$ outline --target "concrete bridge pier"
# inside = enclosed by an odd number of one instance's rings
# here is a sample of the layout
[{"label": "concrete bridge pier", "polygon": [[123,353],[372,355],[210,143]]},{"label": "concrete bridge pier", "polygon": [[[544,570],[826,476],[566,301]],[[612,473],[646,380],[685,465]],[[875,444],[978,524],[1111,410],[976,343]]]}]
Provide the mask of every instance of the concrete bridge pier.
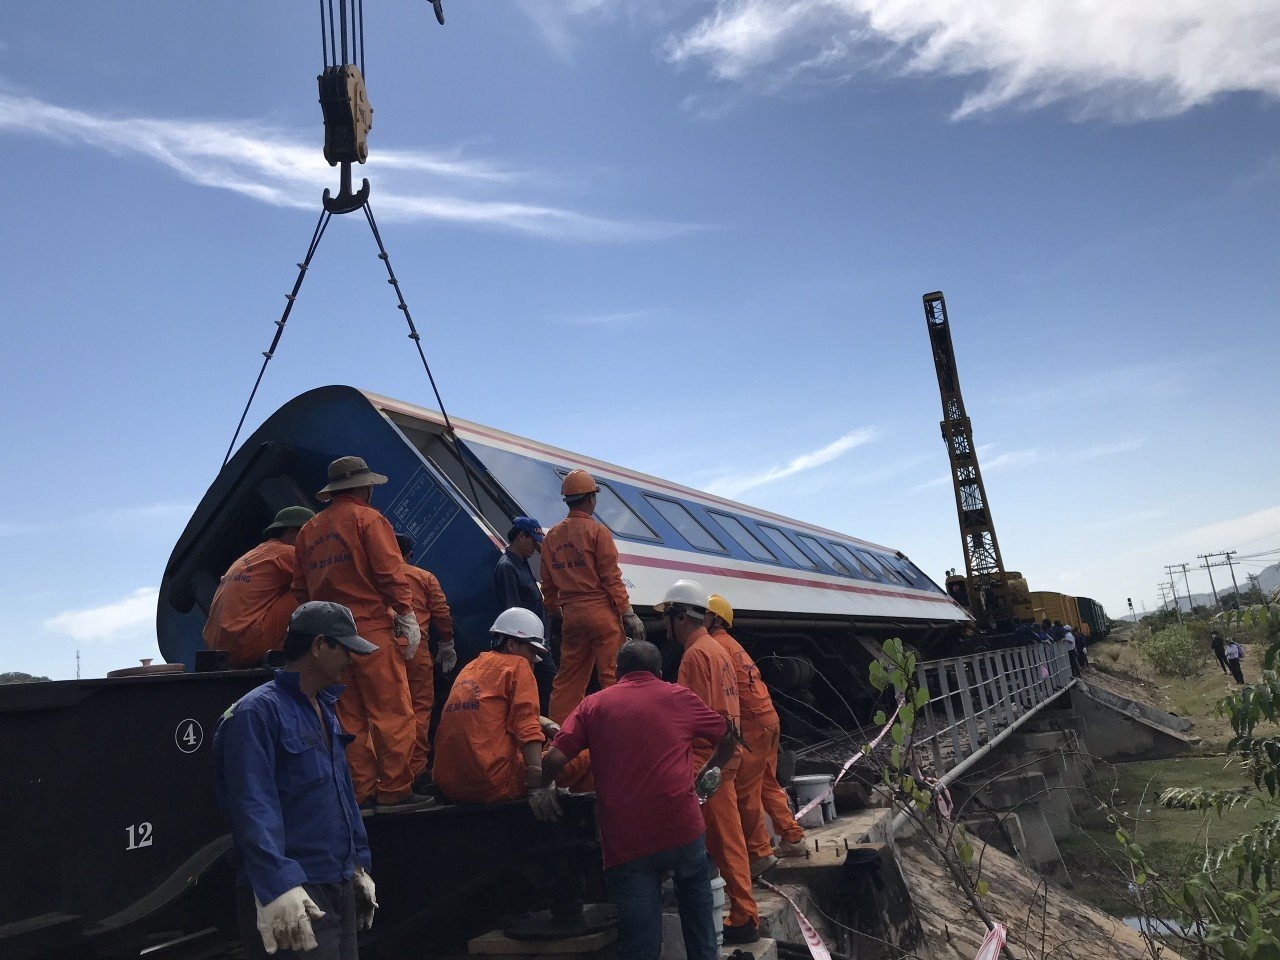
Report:
[{"label": "concrete bridge pier", "polygon": [[1055,840],[1071,832],[1071,824],[1064,824],[1058,811],[1047,811],[1054,793],[1044,772],[1034,771],[1007,775],[992,782],[984,791],[986,804],[1000,816],[1013,841],[1016,855],[1029,867],[1039,873],[1056,877],[1069,886],[1070,876]]}]

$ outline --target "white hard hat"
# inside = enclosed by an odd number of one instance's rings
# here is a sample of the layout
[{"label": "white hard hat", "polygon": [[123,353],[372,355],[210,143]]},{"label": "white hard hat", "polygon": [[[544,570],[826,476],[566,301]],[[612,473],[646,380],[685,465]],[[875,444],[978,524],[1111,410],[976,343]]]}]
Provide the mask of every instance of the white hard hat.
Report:
[{"label": "white hard hat", "polygon": [[696,581],[688,579],[681,579],[673,583],[666,592],[662,601],[655,605],[655,610],[660,613],[665,612],[669,604],[677,603],[689,608],[693,608],[699,611],[706,611],[709,595],[706,589]]},{"label": "white hard hat", "polygon": [[537,653],[544,655],[550,653],[544,641],[544,627],[541,618],[527,608],[513,607],[501,612],[490,629],[491,633],[513,638],[530,644]]}]

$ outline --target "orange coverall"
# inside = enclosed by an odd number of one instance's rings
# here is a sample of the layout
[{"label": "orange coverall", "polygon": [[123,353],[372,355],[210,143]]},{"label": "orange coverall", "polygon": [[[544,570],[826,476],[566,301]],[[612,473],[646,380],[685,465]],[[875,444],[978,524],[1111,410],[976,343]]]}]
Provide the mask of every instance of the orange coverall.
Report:
[{"label": "orange coverall", "polygon": [[616,655],[625,639],[620,617],[631,603],[619,569],[617,549],[610,531],[586,512],[574,509],[545,535],[541,552],[542,593],[547,616],[562,611],[563,621],[559,668],[554,680],[549,705],[550,718],[560,724],[583,699],[594,667],[602,688],[614,684]]},{"label": "orange coverall", "polygon": [[452,642],[453,620],[445,595],[437,578],[431,572],[411,564],[406,564],[405,573],[409,581],[412,594],[412,608],[421,629],[422,640],[414,658],[405,664],[415,721],[415,740],[410,766],[415,779],[427,769],[430,749],[429,732],[434,701],[434,663],[427,641],[429,625],[434,625],[440,643]]},{"label": "orange coverall", "polygon": [[[722,767],[722,784],[701,807],[707,830],[706,845],[710,856],[723,877],[730,909],[727,925],[740,926],[750,921],[759,922],[759,911],[751,892],[752,882],[748,852],[737,796],[737,775],[742,751],[735,751],[735,756]],[[725,717],[734,726],[740,726],[740,702],[734,665],[730,655],[701,627],[693,633],[685,648],[676,681],[698,695],[711,709]],[[693,774],[702,768],[715,747],[699,743],[695,746]]]},{"label": "orange coverall", "polygon": [[472,660],[457,676],[444,706],[436,734],[433,776],[436,785],[452,803],[497,803],[526,797],[526,767],[521,747],[545,741],[540,725],[538,691],[530,664],[520,656],[489,651]]},{"label": "orange coverall", "polygon": [[298,603],[290,589],[295,573],[295,548],[274,538],[259,544],[235,561],[222,578],[212,600],[203,636],[208,649],[227,651],[230,666],[239,668],[259,665],[267,651],[282,648],[290,618]]},{"label": "orange coverall", "polygon": [[338,602],[351,608],[360,635],[380,648],[375,654],[352,658],[347,671],[347,687],[335,708],[344,730],[355,737],[346,751],[358,802],[376,794],[379,802],[392,803],[409,797],[413,777],[410,766],[416,731],[405,665],[394,638],[394,623],[387,610],[405,614],[412,610],[412,593],[392,527],[380,512],[349,494],[340,492],[333,495],[331,503],[300,529],[295,545],[297,567],[292,588],[297,601],[318,600]]},{"label": "orange coverall", "polygon": [[785,792],[778,783],[776,773],[780,731],[780,722],[769,693],[752,658],[726,630],[719,629],[711,635],[733,659],[742,715],[742,733],[748,749],[741,754],[741,764],[736,778],[738,806],[750,858],[764,858],[773,852],[763,814],[767,812],[779,834],[788,841],[799,842],[805,835],[791,813]]}]

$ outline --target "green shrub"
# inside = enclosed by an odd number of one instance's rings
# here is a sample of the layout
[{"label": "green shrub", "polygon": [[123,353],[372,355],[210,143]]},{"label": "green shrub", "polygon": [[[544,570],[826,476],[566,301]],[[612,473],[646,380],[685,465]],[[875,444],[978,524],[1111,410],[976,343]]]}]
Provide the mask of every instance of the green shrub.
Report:
[{"label": "green shrub", "polygon": [[1160,674],[1188,678],[1198,675],[1207,663],[1211,651],[1206,641],[1198,636],[1201,631],[1189,629],[1186,625],[1178,624],[1161,629],[1139,641],[1139,650]]}]

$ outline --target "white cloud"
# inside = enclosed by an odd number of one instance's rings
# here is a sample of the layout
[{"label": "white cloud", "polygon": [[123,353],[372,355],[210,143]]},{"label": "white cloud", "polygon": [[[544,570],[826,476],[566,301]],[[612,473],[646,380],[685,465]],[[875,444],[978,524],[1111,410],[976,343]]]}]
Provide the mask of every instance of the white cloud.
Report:
[{"label": "white cloud", "polygon": [[1229,92],[1248,91],[1280,97],[1280,4],[1267,0],[938,0],[718,0],[713,11],[667,41],[666,54],[673,63],[703,62],[715,79],[767,84],[803,76],[840,81],[858,71],[978,78],[980,86],[966,95],[954,114],[960,117],[1013,105],[1035,108],[1066,101],[1081,115],[1103,115],[1119,119],[1141,119],[1178,114]]},{"label": "white cloud", "polygon": [[45,620],[43,626],[46,632],[66,635],[78,642],[112,642],[125,639],[134,639],[144,629],[153,633],[159,590],[153,587],[145,587],[136,590],[121,599],[90,608],[67,610]]},{"label": "white cloud", "polygon": [[[980,458],[980,468],[984,477],[994,473],[1035,464],[1045,459],[1037,448],[1009,451],[988,457],[987,455],[994,445],[978,445],[977,451]],[[949,473],[924,482],[911,489],[912,493],[951,484],[952,479]]]},{"label": "white cloud", "polygon": [[614,326],[627,324],[634,321],[643,319],[651,315],[651,311],[643,310],[636,310],[632,311],[623,311],[593,315],[586,315],[561,318],[560,322],[573,325]]},{"label": "white cloud", "polygon": [[1280,528],[1280,504],[1246,515],[1202,526],[1172,537],[1165,541],[1170,547],[1181,547],[1194,553],[1236,549],[1240,545],[1260,538],[1268,532]]},{"label": "white cloud", "polygon": [[864,427],[849,432],[832,442],[814,451],[797,456],[784,465],[771,467],[753,474],[727,477],[713,481],[704,488],[709,492],[721,496],[733,497],[755,488],[823,466],[855,448],[877,440],[880,435],[876,428]]},{"label": "white cloud", "polygon": [[[61,107],[38,99],[0,92],[0,131],[92,146],[118,156],[141,156],[163,164],[192,184],[226,190],[275,206],[319,210],[319,194],[325,187],[336,192],[338,172],[327,164],[316,145],[241,121],[193,121],[144,118],[113,118]],[[505,186],[528,178],[488,161],[463,158],[454,153],[382,149],[375,152],[369,168],[379,172],[379,188],[374,197],[375,210],[386,220],[433,220],[504,229],[547,238],[595,241],[658,239],[698,229],[690,224],[619,221],[538,203],[463,195],[460,191]],[[453,195],[433,192],[440,182],[451,184]]]}]

